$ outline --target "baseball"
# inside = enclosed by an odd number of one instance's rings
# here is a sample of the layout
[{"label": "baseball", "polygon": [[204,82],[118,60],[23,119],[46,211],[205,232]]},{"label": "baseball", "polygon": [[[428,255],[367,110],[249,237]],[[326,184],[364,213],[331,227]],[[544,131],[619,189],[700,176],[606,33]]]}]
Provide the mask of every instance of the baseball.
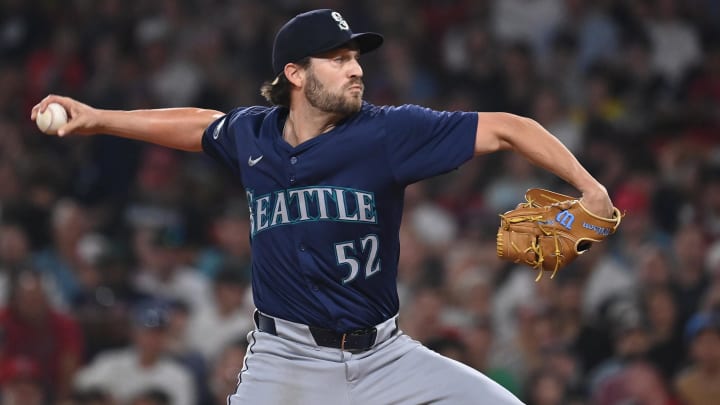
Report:
[{"label": "baseball", "polygon": [[59,103],[50,103],[47,107],[44,112],[38,113],[36,120],[36,124],[41,131],[47,134],[56,135],[59,128],[60,128],[67,123],[67,112]]}]

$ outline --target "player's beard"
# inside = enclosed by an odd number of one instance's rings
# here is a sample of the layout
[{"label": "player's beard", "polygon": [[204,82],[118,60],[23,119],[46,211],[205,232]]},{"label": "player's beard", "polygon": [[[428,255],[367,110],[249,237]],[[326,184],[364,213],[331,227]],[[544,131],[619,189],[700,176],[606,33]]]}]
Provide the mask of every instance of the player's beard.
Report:
[{"label": "player's beard", "polygon": [[324,112],[342,115],[344,116],[353,114],[359,111],[362,105],[362,89],[359,96],[349,96],[345,94],[346,90],[350,87],[358,84],[362,85],[361,79],[357,79],[347,84],[340,93],[331,93],[314,74],[314,72],[310,69],[307,76],[307,83],[304,89],[304,93],[310,105]]}]

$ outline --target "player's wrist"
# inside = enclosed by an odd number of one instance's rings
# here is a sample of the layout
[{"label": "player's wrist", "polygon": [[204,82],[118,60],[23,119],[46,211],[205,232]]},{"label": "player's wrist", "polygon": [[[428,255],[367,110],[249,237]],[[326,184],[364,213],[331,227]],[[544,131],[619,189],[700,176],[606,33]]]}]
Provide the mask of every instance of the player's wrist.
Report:
[{"label": "player's wrist", "polygon": [[582,193],[582,202],[584,207],[590,212],[605,218],[611,217],[613,213],[613,206],[608,194],[607,189],[599,183],[597,187],[588,189]]},{"label": "player's wrist", "polygon": [[608,193],[606,187],[596,180],[592,179],[580,184],[576,187],[581,193],[583,197],[602,196],[606,196]]}]

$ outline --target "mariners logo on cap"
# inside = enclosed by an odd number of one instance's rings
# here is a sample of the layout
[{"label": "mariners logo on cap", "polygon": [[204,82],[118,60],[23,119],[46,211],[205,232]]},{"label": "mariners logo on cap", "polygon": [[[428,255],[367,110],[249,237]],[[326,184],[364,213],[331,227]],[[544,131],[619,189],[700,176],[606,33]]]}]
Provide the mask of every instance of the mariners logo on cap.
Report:
[{"label": "mariners logo on cap", "polygon": [[338,23],[338,27],[342,30],[348,30],[350,29],[349,25],[344,19],[341,15],[341,14],[335,11],[334,10],[331,14],[332,18]]}]

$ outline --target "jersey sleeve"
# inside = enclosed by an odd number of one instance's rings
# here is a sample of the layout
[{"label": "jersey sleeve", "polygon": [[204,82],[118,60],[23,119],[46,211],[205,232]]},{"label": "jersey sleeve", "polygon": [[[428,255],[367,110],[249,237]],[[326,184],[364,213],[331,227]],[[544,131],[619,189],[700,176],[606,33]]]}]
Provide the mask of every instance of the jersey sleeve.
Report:
[{"label": "jersey sleeve", "polygon": [[391,169],[398,183],[408,184],[453,170],[473,157],[477,129],[478,115],[474,112],[456,112],[438,111],[414,105],[391,107],[386,111],[386,151]]},{"label": "jersey sleeve", "polygon": [[212,158],[222,164],[236,174],[239,170],[238,160],[237,141],[231,128],[236,121],[242,116],[244,109],[240,108],[234,110],[212,122],[205,130],[202,139],[202,147],[204,152]]}]

